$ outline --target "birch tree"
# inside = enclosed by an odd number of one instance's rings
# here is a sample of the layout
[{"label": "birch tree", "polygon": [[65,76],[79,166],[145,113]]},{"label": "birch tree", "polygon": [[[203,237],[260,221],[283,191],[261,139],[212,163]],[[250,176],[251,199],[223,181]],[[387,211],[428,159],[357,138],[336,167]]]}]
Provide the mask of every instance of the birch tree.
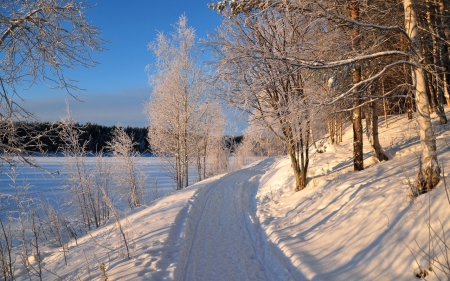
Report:
[{"label": "birch tree", "polygon": [[418,32],[418,24],[412,0],[404,0],[403,3],[405,11],[405,25],[406,31],[411,41],[411,60],[414,64],[412,70],[412,74],[415,93],[415,97],[417,106],[417,118],[419,126],[420,141],[421,147],[421,156],[419,162],[418,184],[421,191],[425,191],[430,190],[435,187],[440,180],[440,168],[437,161],[436,148],[436,142],[431,121],[429,109],[429,101],[426,95],[426,84],[422,62],[422,55],[421,44]]},{"label": "birch tree", "polygon": [[149,45],[149,49],[153,52],[157,59],[155,64],[147,66],[149,73],[149,82],[153,88],[150,100],[146,105],[147,115],[149,126],[149,133],[148,138],[153,152],[164,158],[176,184],[178,190],[188,186],[193,181],[189,179],[189,170],[194,159],[198,140],[195,135],[203,114],[202,106],[206,101],[206,94],[205,73],[197,63],[199,55],[195,45],[195,34],[194,29],[187,26],[187,20],[186,16],[181,16],[175,27],[175,32],[168,35],[160,33],[155,41]]}]

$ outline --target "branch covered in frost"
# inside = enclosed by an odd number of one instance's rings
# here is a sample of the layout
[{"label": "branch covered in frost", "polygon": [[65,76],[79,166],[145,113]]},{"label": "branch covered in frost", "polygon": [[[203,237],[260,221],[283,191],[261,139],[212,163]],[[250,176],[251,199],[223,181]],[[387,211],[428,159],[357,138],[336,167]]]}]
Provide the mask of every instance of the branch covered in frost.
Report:
[{"label": "branch covered in frost", "polygon": [[[268,56],[262,56],[263,59],[270,60],[277,60],[281,61],[286,62],[301,69],[301,68],[312,69],[316,70],[323,69],[335,68],[355,64],[362,61],[391,56],[396,55],[407,57],[409,56],[409,54],[401,51],[391,50],[393,51],[384,51],[366,55],[357,56],[352,58],[341,60],[328,62],[324,61],[314,60],[306,60],[298,58],[291,58]],[[251,55],[251,59],[261,60],[260,64],[265,62],[260,59],[262,58]],[[414,66],[417,64],[411,62],[404,62]]]}]

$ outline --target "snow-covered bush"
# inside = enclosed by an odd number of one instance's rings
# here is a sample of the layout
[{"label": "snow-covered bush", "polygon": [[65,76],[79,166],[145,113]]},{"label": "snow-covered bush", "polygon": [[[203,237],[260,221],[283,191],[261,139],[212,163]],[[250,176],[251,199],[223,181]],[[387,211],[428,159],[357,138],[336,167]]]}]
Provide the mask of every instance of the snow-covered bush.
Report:
[{"label": "snow-covered bush", "polygon": [[113,133],[113,137],[111,141],[106,143],[114,156],[114,171],[112,174],[118,192],[128,203],[131,209],[139,206],[144,203],[145,199],[144,188],[144,184],[147,177],[140,168],[137,162],[137,160],[140,155],[134,148],[135,143],[132,136],[128,136],[123,127],[118,127]]},{"label": "snow-covered bush", "polygon": [[[74,207],[82,221],[81,222],[86,230],[91,229],[91,227],[97,228],[109,219],[109,211],[104,200],[100,187],[109,192],[109,181],[107,180],[100,182],[98,177],[108,177],[110,173],[104,174],[100,174],[108,171],[98,171],[91,165],[86,162],[86,147],[89,142],[81,140],[82,130],[75,126],[76,122],[70,115],[70,111],[68,108],[68,116],[62,119],[59,128],[59,136],[64,145],[60,149],[65,156],[66,164],[63,171],[67,174],[66,180],[67,184],[63,187],[69,191],[65,202],[70,206]],[[99,186],[99,184],[104,184],[104,186]]]}]

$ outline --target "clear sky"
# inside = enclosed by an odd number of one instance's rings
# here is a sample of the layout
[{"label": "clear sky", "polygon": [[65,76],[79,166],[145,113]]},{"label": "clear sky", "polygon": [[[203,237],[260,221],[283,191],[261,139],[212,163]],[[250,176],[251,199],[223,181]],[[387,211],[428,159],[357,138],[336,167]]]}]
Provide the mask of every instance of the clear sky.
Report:
[{"label": "clear sky", "polygon": [[188,19],[188,25],[194,28],[199,39],[206,37],[207,31],[212,31],[220,25],[222,18],[215,11],[208,8],[207,4],[216,0],[89,0],[89,3],[96,6],[87,12],[87,19],[102,30],[104,39],[112,42],[105,45],[107,50],[92,56],[100,64],[90,69],[79,68],[74,71],[66,71],[66,76],[79,81],[78,86],[86,90],[73,93],[83,102],[77,101],[69,96],[66,91],[61,90],[49,89],[44,85],[36,85],[26,90],[19,90],[20,95],[25,99],[24,107],[33,112],[43,121],[56,121],[65,115],[65,100],[68,100],[73,113],[80,123],[90,122],[105,125],[115,125],[119,123],[125,126],[146,126],[147,122],[143,110],[143,103],[148,100],[151,92],[144,66],[155,61],[152,53],[147,50],[147,45],[154,40],[159,31],[172,32],[172,25],[177,22],[181,15],[185,14]]}]

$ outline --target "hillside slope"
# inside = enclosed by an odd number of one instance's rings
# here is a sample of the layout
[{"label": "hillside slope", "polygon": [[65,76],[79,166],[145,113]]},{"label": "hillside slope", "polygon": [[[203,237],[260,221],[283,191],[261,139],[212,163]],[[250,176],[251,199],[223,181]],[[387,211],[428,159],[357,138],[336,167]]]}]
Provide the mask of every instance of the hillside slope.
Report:
[{"label": "hillside slope", "polygon": [[[288,159],[281,160],[261,180],[261,185],[257,193],[258,215],[270,241],[274,242],[301,272],[307,280],[411,280],[422,269],[427,269],[429,264],[428,253],[436,260],[431,266],[443,281],[447,279],[439,269],[439,261],[443,263],[449,262],[440,253],[445,246],[440,239],[444,237],[441,226],[441,221],[447,240],[450,236],[449,206],[443,180],[433,192],[413,199],[410,195],[410,188],[415,179],[420,152],[418,133],[415,120],[407,120],[405,115],[389,118],[389,129],[384,128],[384,121],[380,122],[381,129],[380,140],[391,160],[380,163],[375,159],[367,142],[365,146],[365,171],[353,172],[351,132],[347,131],[341,144],[329,146],[325,153],[313,154],[309,176],[310,181],[306,189],[293,195],[293,179],[289,176],[290,168]],[[434,120],[435,125],[439,160],[447,177],[450,170],[450,137],[449,125],[440,125]],[[432,272],[426,280],[434,280],[436,276]],[[431,248],[429,242],[429,222],[431,226]]]}]

